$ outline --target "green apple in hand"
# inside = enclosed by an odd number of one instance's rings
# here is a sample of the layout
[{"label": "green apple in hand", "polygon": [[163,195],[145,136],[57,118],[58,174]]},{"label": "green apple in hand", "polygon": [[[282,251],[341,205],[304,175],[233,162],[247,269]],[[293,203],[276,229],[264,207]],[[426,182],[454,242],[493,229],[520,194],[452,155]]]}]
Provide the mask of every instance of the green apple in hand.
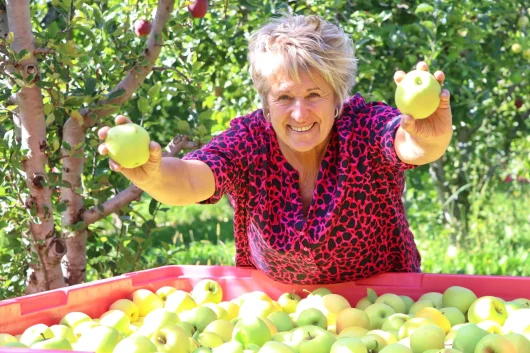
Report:
[{"label": "green apple in hand", "polygon": [[291,336],[291,343],[298,353],[328,353],[336,340],[333,334],[326,330],[320,327],[312,325],[305,326],[302,326],[294,329]]},{"label": "green apple in hand", "polygon": [[440,84],[433,75],[426,71],[420,70],[414,70],[407,73],[398,85],[395,94],[396,105],[402,114],[406,114],[411,116],[415,119],[423,119],[428,117],[434,113],[438,107],[440,102],[440,98],[441,88]]},{"label": "green apple in hand", "polygon": [[215,303],[217,304],[221,302],[223,298],[223,290],[221,286],[217,281],[209,279],[204,279],[196,283],[193,288],[190,294],[197,304],[201,305],[205,303]]},{"label": "green apple in hand", "polygon": [[467,288],[459,286],[451,286],[444,291],[442,298],[442,303],[443,307],[454,307],[461,311],[464,314],[466,314],[469,308],[474,301],[478,299],[474,292]]},{"label": "green apple in hand", "polygon": [[97,326],[92,328],[91,328],[84,333],[74,345],[75,350],[98,353],[112,353],[114,349],[121,339],[121,335],[119,331],[113,327],[103,326]]},{"label": "green apple in hand", "polygon": [[71,351],[73,349],[71,343],[64,337],[53,337],[42,341],[40,341],[35,343],[30,346],[31,349],[48,350],[69,350]]},{"label": "green apple in hand", "polygon": [[298,327],[309,325],[317,326],[327,330],[328,325],[326,316],[319,309],[313,308],[309,308],[304,310],[299,314],[297,318],[296,323]]},{"label": "green apple in hand", "polygon": [[167,324],[160,327],[152,333],[150,340],[153,342],[158,349],[158,352],[175,353],[190,353],[191,349],[189,337],[183,329],[173,324]]},{"label": "green apple in hand", "polygon": [[31,346],[33,344],[37,342],[43,341],[55,337],[52,331],[47,325],[43,324],[36,324],[27,328],[23,333],[19,341],[27,346]]},{"label": "green apple in hand", "polygon": [[148,132],[142,127],[133,123],[127,123],[114,126],[109,129],[106,136],[105,141],[109,157],[125,168],[133,168],[138,167],[144,164],[149,160],[150,154],[149,146],[150,144],[150,138]]}]

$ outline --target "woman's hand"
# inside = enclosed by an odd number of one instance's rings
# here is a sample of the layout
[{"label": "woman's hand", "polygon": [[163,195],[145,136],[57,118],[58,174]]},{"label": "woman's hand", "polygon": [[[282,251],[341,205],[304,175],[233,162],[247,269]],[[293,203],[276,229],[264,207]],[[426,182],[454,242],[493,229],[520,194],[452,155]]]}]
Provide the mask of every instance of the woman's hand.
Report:
[{"label": "woman's hand", "polygon": [[[452,136],[452,115],[450,105],[450,92],[446,89],[442,89],[440,96],[440,104],[434,113],[430,116],[424,119],[415,119],[408,115],[402,115],[401,128],[413,137],[420,141],[426,141],[435,142],[438,140],[446,140]],[[434,76],[442,86],[445,79],[445,74],[441,71],[435,71]],[[395,84],[399,84],[405,75],[405,71],[397,71],[394,75]],[[417,64],[416,69],[420,70],[429,71],[428,64],[422,61]]]},{"label": "woman's hand", "polygon": [[[144,165],[130,169],[123,167],[113,160],[109,158],[109,166],[111,170],[120,172],[128,179],[140,188],[147,183],[152,182],[158,177],[160,176],[162,156],[162,150],[159,144],[151,140],[150,145],[150,158]],[[99,139],[103,141],[106,139],[107,133],[110,127],[104,127],[97,131]],[[115,118],[116,125],[131,123],[130,119],[120,115]],[[103,143],[98,146],[98,152],[102,155],[106,155],[108,151],[106,145]]]}]

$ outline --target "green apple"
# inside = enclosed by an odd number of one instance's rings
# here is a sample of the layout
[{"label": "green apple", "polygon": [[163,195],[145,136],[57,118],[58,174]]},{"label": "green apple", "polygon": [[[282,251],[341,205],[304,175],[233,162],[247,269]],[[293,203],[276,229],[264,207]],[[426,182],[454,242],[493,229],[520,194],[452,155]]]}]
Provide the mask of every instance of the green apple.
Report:
[{"label": "green apple", "polygon": [[118,343],[115,347],[112,353],[154,353],[158,351],[158,347],[150,340],[146,337],[142,335],[136,333],[125,338]]},{"label": "green apple", "polygon": [[508,316],[510,316],[511,313],[519,309],[525,308],[524,304],[520,303],[521,302],[510,301],[509,302],[505,302],[505,305]]},{"label": "green apple", "polygon": [[398,343],[394,343],[387,346],[378,352],[381,353],[413,353],[412,349],[402,344]]},{"label": "green apple", "polygon": [[271,340],[281,342],[283,343],[287,343],[291,341],[292,330],[288,331],[286,331],[275,333],[277,334],[272,335]]},{"label": "green apple", "polygon": [[176,292],[178,290],[174,287],[170,286],[163,286],[156,290],[155,294],[165,303],[168,296],[172,293]]},{"label": "green apple", "polygon": [[139,314],[139,310],[137,306],[132,300],[126,299],[119,299],[110,305],[109,310],[119,310],[123,312],[128,316],[131,323],[132,323],[138,320]]},{"label": "green apple", "polygon": [[143,322],[143,325],[139,328],[138,333],[142,334],[148,338],[158,329],[165,325],[173,325],[179,322],[180,320],[177,314],[164,308],[158,308],[148,313]]},{"label": "green apple", "polygon": [[330,353],[369,353],[366,347],[360,339],[351,337],[341,337],[336,340],[331,347]]},{"label": "green apple", "polygon": [[47,325],[43,324],[36,324],[27,328],[23,333],[19,341],[25,345],[30,346],[35,343],[49,339],[55,337],[52,331]]},{"label": "green apple", "polygon": [[248,298],[243,301],[240,307],[239,312],[239,317],[257,316],[262,318],[266,317],[277,310],[272,303],[272,302],[260,299],[252,298]]},{"label": "green apple", "polygon": [[178,314],[180,321],[188,322],[194,326],[197,331],[201,332],[205,329],[207,325],[214,321],[218,319],[216,313],[209,307],[200,306],[190,310],[184,311]]},{"label": "green apple", "polygon": [[465,323],[466,321],[465,315],[457,308],[453,307],[444,307],[439,310],[448,320],[450,322],[450,326],[452,327],[456,325]]},{"label": "green apple", "polygon": [[196,348],[196,349],[191,352],[193,353],[212,353],[213,351],[212,349],[205,347],[200,347]]},{"label": "green apple", "polygon": [[346,308],[339,312],[336,318],[336,333],[339,334],[346,328],[354,326],[363,327],[370,330],[370,319],[365,311],[355,308]]},{"label": "green apple", "polygon": [[330,352],[332,345],[335,343],[336,339],[333,334],[320,327],[312,325],[306,325],[294,329],[291,336],[291,341],[295,349],[299,353],[326,353]]},{"label": "green apple", "polygon": [[410,316],[407,315],[402,313],[396,313],[394,314],[393,314],[388,317],[383,321],[381,329],[385,331],[391,331],[389,330],[399,331],[399,330],[404,323],[410,319]]},{"label": "green apple", "polygon": [[288,314],[296,312],[296,308],[298,304],[302,298],[297,294],[293,292],[286,292],[279,296],[278,300],[277,300],[281,307],[284,312]]},{"label": "green apple", "polygon": [[443,329],[436,325],[426,325],[419,328],[413,332],[410,336],[410,346],[413,352],[414,353],[422,353],[429,349],[443,349],[445,346],[445,333]]},{"label": "green apple", "polygon": [[109,157],[125,168],[133,168],[138,167],[146,163],[149,159],[150,155],[150,151],[149,147],[150,143],[150,138],[148,132],[142,127],[133,123],[128,123],[114,126],[109,129],[105,140],[105,144],[107,148]]},{"label": "green apple", "polygon": [[405,313],[406,311],[406,307],[405,303],[401,297],[395,294],[391,293],[386,293],[381,295],[376,299],[375,303],[382,303],[386,304],[394,309],[395,313]]},{"label": "green apple", "polygon": [[277,311],[272,313],[266,318],[268,319],[274,324],[279,332],[289,331],[293,329],[295,326],[295,324],[291,318],[286,312],[282,311]]},{"label": "green apple", "polygon": [[505,335],[505,336],[512,344],[518,353],[530,353],[530,340],[523,335],[522,334],[514,333],[510,333]]},{"label": "green apple", "polygon": [[313,308],[308,308],[301,312],[298,316],[295,324],[299,327],[303,326],[310,325],[318,326],[324,329],[327,329],[328,325],[326,317],[319,309]]},{"label": "green apple", "polygon": [[73,330],[78,325],[83,322],[92,321],[91,317],[86,314],[82,312],[69,312],[60,320],[59,324],[67,326],[72,328]]},{"label": "green apple", "polygon": [[1,344],[0,347],[23,348],[29,348],[28,346],[24,344],[17,341],[15,342],[10,342],[6,343],[2,346]]},{"label": "green apple", "polygon": [[426,71],[420,70],[414,70],[407,73],[402,80],[397,86],[395,93],[395,99],[396,105],[402,114],[406,114],[411,116],[416,119],[423,119],[428,117],[436,111],[440,102],[440,98],[441,88],[440,84],[432,74]]},{"label": "green apple", "polygon": [[46,350],[69,350],[71,351],[73,349],[71,343],[64,337],[53,337],[42,341],[41,341],[34,343],[30,346],[31,349]]},{"label": "green apple", "polygon": [[347,337],[360,338],[367,334],[370,330],[363,327],[356,326],[352,326],[344,329],[338,335],[338,337]]},{"label": "green apple", "polygon": [[131,333],[129,317],[123,311],[119,310],[110,310],[101,315],[99,323],[103,326],[114,327],[123,334],[128,335]]},{"label": "green apple", "polygon": [[404,295],[400,295],[405,304],[405,313],[408,313],[411,306],[414,302],[414,301],[411,297]]},{"label": "green apple", "polygon": [[451,286],[444,291],[442,298],[442,303],[443,307],[454,307],[461,311],[464,314],[466,314],[469,308],[474,301],[478,299],[474,292],[467,288],[459,286]]},{"label": "green apple", "polygon": [[409,310],[408,314],[413,317],[415,314],[421,310],[426,307],[434,307],[434,305],[431,300],[419,300],[414,303],[413,303],[409,309]]},{"label": "green apple", "polygon": [[76,341],[92,328],[95,327],[100,326],[102,325],[98,322],[91,320],[90,321],[86,321],[81,323],[74,328],[73,331],[76,338]]},{"label": "green apple", "polygon": [[367,333],[367,334],[360,338],[360,339],[368,350],[370,352],[378,352],[388,345],[387,341],[382,337],[380,335],[376,335]]},{"label": "green apple", "polygon": [[209,279],[204,279],[196,283],[193,288],[190,294],[197,304],[201,305],[208,302],[219,304],[223,299],[223,290],[221,286],[217,281]]},{"label": "green apple", "polygon": [[369,306],[373,304],[372,301],[371,303],[367,297],[362,297],[357,303],[355,307],[356,308],[360,310],[364,310]]},{"label": "green apple", "polygon": [[506,333],[518,333],[523,334],[528,337],[530,337],[530,308],[525,308],[523,309],[519,309],[510,314],[510,315],[506,320],[503,327],[503,331]]},{"label": "green apple", "polygon": [[232,341],[228,341],[230,342],[226,342],[212,350],[212,353],[244,353],[243,346],[238,342]]},{"label": "green apple", "polygon": [[172,311],[178,314],[184,311],[190,310],[198,306],[195,301],[190,295],[189,293],[182,290],[178,290],[168,295],[166,299],[164,306],[165,309]]},{"label": "green apple", "polygon": [[185,322],[179,321],[181,322],[177,322],[175,325],[183,329],[188,336],[191,337],[193,336],[196,330],[194,326],[190,323],[189,322]]},{"label": "green apple", "polygon": [[65,325],[64,325],[56,324],[58,325],[54,325],[50,326],[50,328],[54,334],[54,337],[63,337],[67,339],[70,343],[74,343],[77,340],[74,334],[74,332],[72,328]]},{"label": "green apple", "polygon": [[419,301],[424,300],[428,300],[432,302],[434,308],[439,309],[443,307],[443,293],[435,292],[429,292],[419,296],[421,297],[417,300]]},{"label": "green apple", "polygon": [[475,353],[518,353],[515,348],[509,340],[503,336],[498,334],[490,334],[480,339],[475,348]]},{"label": "green apple", "polygon": [[201,305],[212,309],[215,312],[218,319],[226,319],[228,318],[228,314],[226,310],[219,306],[219,304],[211,303],[205,303]]},{"label": "green apple", "polygon": [[213,321],[206,326],[203,332],[212,332],[218,334],[222,338],[223,342],[227,342],[231,340],[233,331],[235,325],[229,321],[224,319],[219,319]]},{"label": "green apple", "polygon": [[18,342],[18,341],[15,337],[10,334],[4,333],[0,333],[0,347],[6,344],[7,343],[14,342]]},{"label": "green apple", "polygon": [[314,296],[322,297],[329,294],[333,294],[332,293],[330,289],[324,287],[320,287],[312,291],[308,294],[308,297],[316,297]]},{"label": "green apple", "polygon": [[231,301],[223,301],[217,305],[222,308],[225,309],[227,313],[229,321],[235,318],[239,315],[239,305],[238,305]]},{"label": "green apple", "polygon": [[517,43],[514,43],[513,45],[512,43],[511,50],[514,54],[518,54],[522,52],[522,48],[521,44]]},{"label": "green apple", "polygon": [[530,308],[530,299],[524,298],[516,298],[518,299],[514,299],[512,302],[520,303],[521,304],[526,308]]},{"label": "green apple", "polygon": [[253,344],[249,344],[247,348],[244,351],[244,353],[246,353],[259,352],[259,351],[261,347],[257,345]]},{"label": "green apple", "polygon": [[503,325],[507,318],[507,314],[505,305],[503,300],[497,297],[491,296],[483,296],[474,301],[471,305],[468,311],[468,321],[472,323],[478,323],[482,321],[490,320],[499,323],[499,325]]},{"label": "green apple", "polygon": [[132,300],[139,310],[139,317],[145,317],[148,313],[157,308],[163,308],[164,304],[162,300],[153,292],[147,289],[139,289],[134,291],[132,295]]},{"label": "green apple", "polygon": [[370,320],[370,329],[372,330],[381,328],[383,323],[386,318],[395,313],[394,309],[386,304],[382,303],[374,303],[366,308],[365,311],[368,316]]},{"label": "green apple", "polygon": [[497,334],[502,334],[503,332],[503,327],[496,322],[490,320],[486,320],[478,323],[477,324],[479,327],[490,333]]},{"label": "green apple", "polygon": [[336,318],[339,313],[343,310],[351,307],[349,302],[344,296],[334,293],[324,295],[321,299],[319,308],[326,317],[328,326],[336,325]]},{"label": "green apple", "polygon": [[434,323],[443,329],[446,334],[451,330],[451,324],[449,320],[438,310],[436,308],[426,307],[417,312],[414,316],[416,318],[420,318],[420,317],[432,320]]},{"label": "green apple", "polygon": [[114,349],[121,339],[121,335],[119,331],[113,327],[103,326],[97,326],[87,330],[78,340],[74,345],[74,350],[98,353],[112,353]]},{"label": "green apple", "polygon": [[157,348],[158,352],[177,353],[190,353],[191,351],[189,337],[183,329],[173,324],[165,324],[157,329],[153,332],[150,338],[151,342],[153,342]]},{"label": "green apple", "polygon": [[482,329],[475,324],[470,323],[461,327],[456,333],[453,342],[452,348],[457,349],[465,353],[474,353],[476,345],[481,339],[489,334],[488,332]]},{"label": "green apple", "polygon": [[435,324],[435,322],[430,319],[426,318],[412,318],[403,323],[403,325],[399,328],[398,333],[398,337],[399,339],[403,339],[410,336],[410,335],[418,329],[423,326]]},{"label": "green apple", "polygon": [[258,352],[261,353],[296,353],[296,352],[293,348],[286,344],[280,342],[274,341],[268,341],[262,346]]},{"label": "green apple", "polygon": [[271,333],[267,325],[261,318],[257,317],[246,317],[240,319],[235,325],[232,336],[232,340],[236,341],[241,343],[246,350],[249,344],[255,344],[261,346],[266,342],[271,340]]},{"label": "green apple", "polygon": [[205,347],[212,349],[217,347],[223,344],[224,343],[222,338],[217,334],[217,333],[204,331],[199,334],[197,339],[200,345],[200,346]]}]

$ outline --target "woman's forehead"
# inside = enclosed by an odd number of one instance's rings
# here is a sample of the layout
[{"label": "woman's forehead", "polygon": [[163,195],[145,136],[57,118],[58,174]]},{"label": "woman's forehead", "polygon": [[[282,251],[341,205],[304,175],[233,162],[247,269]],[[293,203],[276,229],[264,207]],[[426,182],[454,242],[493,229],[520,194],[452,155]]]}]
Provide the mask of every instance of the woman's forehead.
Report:
[{"label": "woman's forehead", "polygon": [[278,72],[270,77],[269,81],[271,89],[275,91],[286,91],[300,89],[307,90],[322,89],[328,86],[321,74],[314,70],[311,70],[311,75],[306,71],[298,71],[298,79],[292,75],[284,71]]}]

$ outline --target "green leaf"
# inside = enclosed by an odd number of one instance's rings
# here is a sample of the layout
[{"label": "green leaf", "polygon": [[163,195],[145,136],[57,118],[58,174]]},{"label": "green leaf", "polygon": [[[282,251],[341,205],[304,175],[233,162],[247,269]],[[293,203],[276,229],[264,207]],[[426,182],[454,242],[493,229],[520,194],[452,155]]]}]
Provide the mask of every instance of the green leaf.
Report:
[{"label": "green leaf", "polygon": [[155,99],[159,97],[160,92],[161,88],[161,84],[159,83],[157,83],[151,87],[148,91],[148,97],[151,99]]},{"label": "green leaf", "polygon": [[159,204],[159,202],[157,200],[153,199],[152,198],[149,204],[149,214],[153,216]]},{"label": "green leaf", "polygon": [[96,86],[96,79],[92,78],[93,77],[89,77],[85,79],[84,84],[84,91],[86,95],[90,96],[95,92]]},{"label": "green leaf", "polygon": [[378,296],[377,295],[375,291],[371,288],[367,288],[367,298],[371,303],[375,303],[375,300],[376,302]]},{"label": "green leaf", "polygon": [[423,4],[418,5],[415,11],[415,14],[424,13],[432,13],[434,10],[433,6],[425,3],[421,3]]},{"label": "green leaf", "polygon": [[123,95],[126,91],[125,89],[121,88],[119,89],[118,89],[109,94],[107,98],[110,100],[117,98]]},{"label": "green leaf", "polygon": [[22,61],[31,58],[32,55],[28,50],[24,49],[17,53],[16,57],[17,61]]},{"label": "green leaf", "polygon": [[141,113],[145,113],[149,112],[150,108],[149,101],[144,97],[140,97],[137,104],[138,108]]}]

